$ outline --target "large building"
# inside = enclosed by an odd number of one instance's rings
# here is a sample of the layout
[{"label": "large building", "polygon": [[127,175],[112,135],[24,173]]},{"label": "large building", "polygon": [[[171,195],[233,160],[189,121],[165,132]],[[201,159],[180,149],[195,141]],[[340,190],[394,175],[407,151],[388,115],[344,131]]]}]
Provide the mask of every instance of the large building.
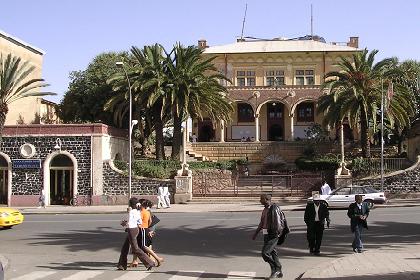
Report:
[{"label": "large building", "polygon": [[[56,110],[56,104],[39,97],[28,97],[16,101],[9,105],[9,111],[6,120],[6,125],[26,124],[57,123]],[[9,54],[19,57],[24,61],[29,61],[30,65],[35,67],[35,70],[29,75],[28,79],[37,79],[42,78],[42,68],[44,51],[27,43],[0,30],[0,53],[4,59]]]},{"label": "large building", "polygon": [[[258,142],[263,141],[293,141],[305,138],[305,130],[314,124],[322,122],[322,114],[318,114],[316,104],[318,99],[322,94],[321,85],[324,81],[324,76],[327,72],[338,69],[333,66],[343,57],[350,58],[354,53],[359,51],[358,44],[358,37],[350,37],[349,41],[344,43],[326,43],[322,37],[316,36],[306,36],[301,38],[291,39],[276,38],[271,40],[249,40],[239,39],[234,43],[225,45],[208,47],[205,40],[198,41],[199,47],[204,49],[205,57],[215,56],[214,64],[232,82],[227,84],[229,98],[234,102],[234,112],[231,124],[215,123],[208,118],[193,121],[192,131],[197,137],[198,142],[229,142],[245,140]],[[345,132],[348,138],[354,137],[348,125]],[[335,137],[336,132],[334,127],[331,131],[331,137]]]}]

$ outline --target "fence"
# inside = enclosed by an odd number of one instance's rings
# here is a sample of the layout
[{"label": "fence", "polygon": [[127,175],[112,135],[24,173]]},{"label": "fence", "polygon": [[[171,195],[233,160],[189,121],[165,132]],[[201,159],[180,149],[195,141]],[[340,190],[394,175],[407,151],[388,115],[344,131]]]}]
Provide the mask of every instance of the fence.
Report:
[{"label": "fence", "polygon": [[[410,166],[410,162],[405,158],[384,158],[384,172],[390,172],[405,169],[409,167]],[[381,170],[381,158],[372,158],[370,162],[370,165],[369,172],[371,175],[380,174]]]}]

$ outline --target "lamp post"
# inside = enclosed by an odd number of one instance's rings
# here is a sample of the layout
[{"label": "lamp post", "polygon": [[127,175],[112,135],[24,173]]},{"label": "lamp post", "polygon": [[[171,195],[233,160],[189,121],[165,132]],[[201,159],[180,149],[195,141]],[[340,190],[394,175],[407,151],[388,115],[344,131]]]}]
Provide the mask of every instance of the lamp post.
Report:
[{"label": "lamp post", "polygon": [[124,72],[128,83],[129,93],[129,163],[128,167],[129,171],[128,192],[128,197],[131,198],[132,172],[132,130],[134,125],[137,124],[137,121],[134,122],[132,119],[132,96],[130,79],[122,61],[118,61],[120,62],[116,62],[116,66],[123,69]]}]

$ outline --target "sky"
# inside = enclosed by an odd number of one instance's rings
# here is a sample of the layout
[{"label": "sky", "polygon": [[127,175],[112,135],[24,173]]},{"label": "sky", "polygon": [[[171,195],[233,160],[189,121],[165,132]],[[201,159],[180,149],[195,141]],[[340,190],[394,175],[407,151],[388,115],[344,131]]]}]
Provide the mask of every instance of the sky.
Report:
[{"label": "sky", "polygon": [[40,0],[34,1],[0,0],[0,30],[5,32],[45,51],[43,69],[43,78],[51,85],[48,89],[58,95],[45,98],[59,103],[68,87],[70,71],[85,70],[94,57],[103,52],[128,50],[133,46],[143,47],[150,44],[159,43],[169,49],[177,42],[187,45],[196,45],[199,39],[206,39],[209,46],[233,43],[240,36],[245,10],[247,3],[247,13],[244,28],[244,36],[263,38],[287,37],[292,38],[311,34],[311,3],[313,7],[313,33],[325,38],[327,42],[347,42],[350,36],[359,36],[359,48],[378,49],[377,60],[394,56],[402,60],[411,59],[420,60],[420,0],[395,1],[391,0],[354,0],[350,1],[328,0],[297,0],[293,1],[275,0],[213,0],[209,1],[195,0],[162,1],[158,0]]}]

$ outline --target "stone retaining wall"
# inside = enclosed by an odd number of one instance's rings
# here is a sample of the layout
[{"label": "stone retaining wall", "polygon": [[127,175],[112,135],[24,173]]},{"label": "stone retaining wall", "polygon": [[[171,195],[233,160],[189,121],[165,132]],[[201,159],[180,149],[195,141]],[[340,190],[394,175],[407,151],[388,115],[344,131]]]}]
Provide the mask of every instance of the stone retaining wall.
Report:
[{"label": "stone retaining wall", "polygon": [[[420,191],[420,156],[418,156],[417,161],[414,165],[407,169],[387,174],[384,177],[384,191],[390,193],[412,193]],[[376,188],[380,188],[381,184],[381,180],[380,176],[376,176],[357,180],[353,180],[353,184],[365,186],[371,186]]]},{"label": "stone retaining wall", "polygon": [[[115,167],[112,161],[106,161],[103,165],[103,196],[102,201],[99,201],[98,204],[127,204],[128,184],[128,176],[122,171]],[[135,196],[149,199],[156,203],[156,199],[158,187],[162,185],[167,185],[171,194],[175,193],[175,180],[171,179],[155,179],[136,176],[132,176],[132,183],[131,187],[132,195]],[[112,196],[112,200],[108,198]]]}]

